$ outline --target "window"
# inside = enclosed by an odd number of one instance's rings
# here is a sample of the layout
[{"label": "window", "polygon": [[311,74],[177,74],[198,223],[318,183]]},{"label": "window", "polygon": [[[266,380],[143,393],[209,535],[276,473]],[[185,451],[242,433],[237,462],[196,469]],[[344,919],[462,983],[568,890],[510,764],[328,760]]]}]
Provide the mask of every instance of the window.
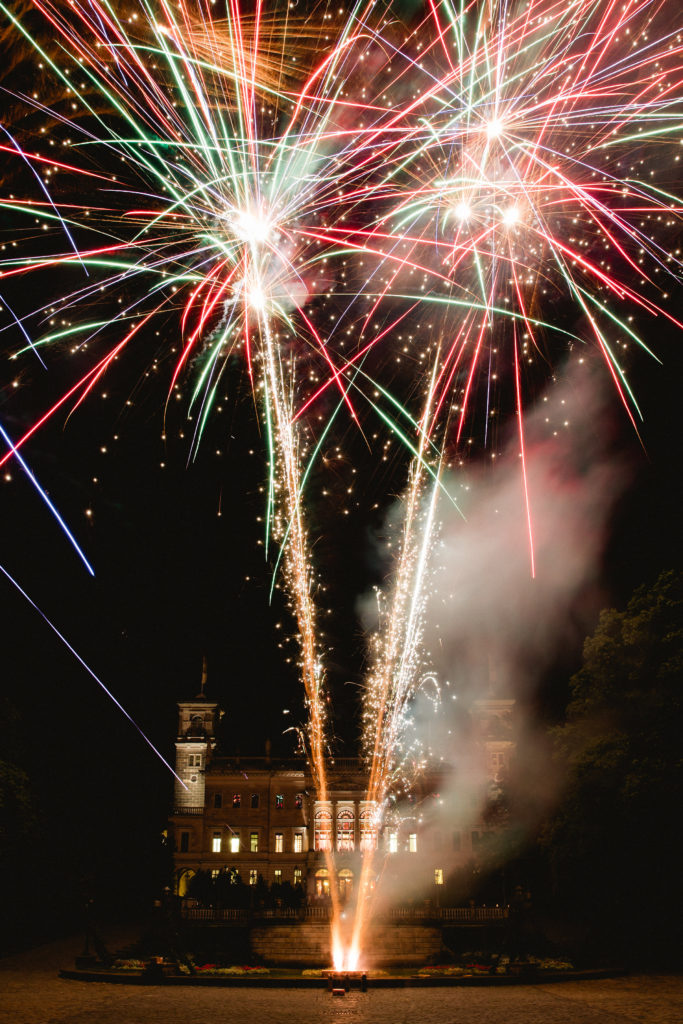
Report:
[{"label": "window", "polygon": [[337,850],[340,852],[352,852],[354,849],[354,827],[355,823],[353,810],[349,808],[343,808],[338,811],[337,818]]},{"label": "window", "polygon": [[254,853],[258,853],[259,843],[259,837],[257,832],[252,832],[250,835],[250,852]]},{"label": "window", "polygon": [[303,806],[303,793],[297,793],[295,797],[295,808],[300,810]]},{"label": "window", "polygon": [[211,877],[213,881],[217,880],[219,878],[220,872],[221,874],[220,869],[216,868],[215,869],[211,869]]},{"label": "window", "polygon": [[339,873],[338,878],[339,894],[343,904],[347,900],[351,893],[353,888],[353,873],[348,869],[342,869]]},{"label": "window", "polygon": [[314,830],[314,846],[316,851],[331,851],[332,847],[332,815],[330,811],[320,807],[315,813]]},{"label": "window", "polygon": [[303,833],[294,833],[294,842],[293,849],[295,853],[299,853],[303,852]]},{"label": "window", "polygon": [[255,793],[251,793],[251,808],[256,810],[259,806],[259,794]]},{"label": "window", "polygon": [[255,886],[258,882],[258,871],[255,867],[249,870],[249,885]]},{"label": "window", "polygon": [[435,868],[434,873],[434,883],[437,885],[444,885],[443,873],[443,869],[439,868]]},{"label": "window", "polygon": [[275,806],[278,810],[284,808],[284,794],[277,794],[275,797]]},{"label": "window", "polygon": [[388,839],[388,847],[390,853],[396,853],[398,850],[398,835],[395,831],[389,834]]},{"label": "window", "polygon": [[413,853],[417,853],[417,834],[412,832],[409,836],[409,852]]},{"label": "window", "polygon": [[461,831],[453,831],[453,849],[457,851],[461,850]]},{"label": "window", "polygon": [[239,853],[240,849],[240,840],[239,835],[232,835],[230,838],[230,852],[234,854]]},{"label": "window", "polygon": [[284,833],[275,833],[275,844],[274,853],[284,853]]},{"label": "window", "polygon": [[222,844],[221,841],[221,832],[214,832],[212,842],[212,853],[220,853]]},{"label": "window", "polygon": [[329,875],[327,869],[320,869],[316,872],[315,879],[315,888],[316,896],[321,897],[329,896],[330,888]]},{"label": "window", "polygon": [[234,793],[232,802],[233,808],[241,808],[241,793]]},{"label": "window", "polygon": [[189,832],[185,831],[180,833],[180,852],[185,853],[189,851],[189,840],[190,836]]},{"label": "window", "polygon": [[361,810],[359,819],[360,825],[360,846],[361,852],[374,851],[377,847],[377,830],[374,821],[374,811],[371,807],[366,807]]},{"label": "window", "polygon": [[188,759],[188,766],[191,767],[202,768],[202,754],[189,754]]},{"label": "window", "polygon": [[473,830],[471,834],[472,847],[474,848],[478,847],[481,841],[481,833],[477,830]]},{"label": "window", "polygon": [[274,884],[279,885],[282,883],[282,869],[274,869]]},{"label": "window", "polygon": [[294,867],[294,885],[302,885],[302,869],[299,867]]},{"label": "window", "polygon": [[214,793],[213,804],[214,808],[218,809],[222,807],[222,793]]}]

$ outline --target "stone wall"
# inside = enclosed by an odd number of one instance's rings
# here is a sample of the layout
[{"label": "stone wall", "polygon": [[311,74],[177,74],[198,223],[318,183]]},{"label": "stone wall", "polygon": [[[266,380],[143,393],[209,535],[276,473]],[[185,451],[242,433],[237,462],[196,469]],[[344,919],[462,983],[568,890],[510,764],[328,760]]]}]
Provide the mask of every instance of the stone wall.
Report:
[{"label": "stone wall", "polygon": [[[263,926],[253,926],[250,932],[250,941],[252,953],[266,964],[279,965],[295,964],[313,967],[331,967],[330,934],[329,924],[313,922],[274,922]],[[430,957],[438,956],[442,948],[441,929],[434,926],[399,922],[390,924],[378,924],[371,928],[366,947],[370,953],[364,967],[407,966],[424,964]]]}]

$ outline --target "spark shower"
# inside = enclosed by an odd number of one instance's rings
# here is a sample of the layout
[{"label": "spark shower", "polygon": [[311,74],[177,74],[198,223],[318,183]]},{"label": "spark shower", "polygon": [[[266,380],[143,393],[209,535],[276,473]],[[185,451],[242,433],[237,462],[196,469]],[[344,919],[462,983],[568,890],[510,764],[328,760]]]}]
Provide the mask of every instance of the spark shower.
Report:
[{"label": "spark shower", "polygon": [[[0,7],[15,58],[3,83],[8,113],[0,140],[7,168],[2,208],[21,246],[4,246],[0,258],[3,347],[24,364],[39,363],[51,347],[89,356],[90,364],[20,438],[8,439],[3,462],[27,457],[30,437],[48,420],[86,402],[114,362],[130,359],[155,329],[167,339],[170,397],[184,379],[192,382],[192,452],[196,452],[221,387],[237,386],[235,364],[244,366],[268,443],[265,542],[275,551],[293,615],[308,717],[304,737],[321,801],[327,799],[328,707],[316,602],[318,579],[307,523],[307,476],[339,421],[362,432],[371,420],[402,440],[408,472],[391,583],[379,597],[379,626],[369,640],[362,741],[378,838],[394,787],[410,784],[408,761],[402,756],[405,713],[428,667],[421,642],[447,464],[472,430],[487,435],[491,405],[507,392],[517,429],[531,575],[535,574],[533,500],[526,481],[524,409],[533,399],[535,363],[551,368],[571,350],[596,348],[635,428],[640,413],[622,365],[627,345],[645,347],[644,324],[677,320],[671,309],[680,284],[682,33],[662,0],[526,0],[432,0],[409,13],[401,3],[239,5],[235,0],[21,1]],[[334,965],[360,966],[382,857],[375,841],[364,853],[352,930],[342,937],[336,884],[332,884]],[[394,388],[395,360],[406,354],[414,386]],[[336,863],[332,847],[325,854],[333,881]],[[27,291],[47,298],[25,307]]]}]

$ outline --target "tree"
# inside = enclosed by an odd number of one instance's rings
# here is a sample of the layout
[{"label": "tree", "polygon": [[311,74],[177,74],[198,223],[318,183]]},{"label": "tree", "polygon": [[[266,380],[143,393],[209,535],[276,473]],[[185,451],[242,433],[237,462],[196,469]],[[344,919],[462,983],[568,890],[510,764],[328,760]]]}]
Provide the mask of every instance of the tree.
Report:
[{"label": "tree", "polygon": [[585,641],[582,667],[572,680],[565,724],[554,730],[556,754],[563,764],[566,786],[560,806],[544,832],[543,841],[561,902],[582,916],[594,941],[619,945],[624,955],[656,949],[657,956],[680,939],[679,913],[683,890],[680,867],[683,855],[678,817],[683,797],[683,759],[680,746],[683,733],[683,575],[665,571],[651,588],[640,587],[624,611],[603,610],[595,633]]}]

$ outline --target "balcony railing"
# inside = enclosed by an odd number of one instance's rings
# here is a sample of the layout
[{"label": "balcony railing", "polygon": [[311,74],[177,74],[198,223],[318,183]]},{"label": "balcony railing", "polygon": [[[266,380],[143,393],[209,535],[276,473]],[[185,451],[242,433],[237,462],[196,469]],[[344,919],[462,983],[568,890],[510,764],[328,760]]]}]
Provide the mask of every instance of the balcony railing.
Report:
[{"label": "balcony railing", "polygon": [[340,758],[328,759],[327,764],[328,771],[364,771],[364,766],[363,762],[360,758],[338,757]]},{"label": "balcony railing", "polygon": [[[257,910],[212,908],[182,906],[181,913],[184,919],[190,921],[222,921],[247,924],[251,921],[266,920],[328,920],[331,914],[331,908],[327,905],[316,905],[299,908],[262,908]],[[400,921],[438,921],[465,924],[474,924],[492,922],[501,922],[509,916],[509,909],[505,907],[464,907],[450,908],[428,907],[414,907],[410,908],[395,908],[380,916],[383,920]]]},{"label": "balcony railing", "polygon": [[173,815],[188,816],[201,816],[204,812],[204,806],[176,806],[173,810]]},{"label": "balcony railing", "polygon": [[194,921],[229,921],[239,923],[247,923],[251,915],[250,911],[245,909],[234,909],[226,908],[222,909],[214,908],[201,908],[197,907],[187,908],[183,907],[181,912],[184,919]]},{"label": "balcony railing", "polygon": [[441,908],[441,916],[443,920],[451,920],[466,923],[502,920],[509,916],[509,907],[468,907],[466,908]]}]

